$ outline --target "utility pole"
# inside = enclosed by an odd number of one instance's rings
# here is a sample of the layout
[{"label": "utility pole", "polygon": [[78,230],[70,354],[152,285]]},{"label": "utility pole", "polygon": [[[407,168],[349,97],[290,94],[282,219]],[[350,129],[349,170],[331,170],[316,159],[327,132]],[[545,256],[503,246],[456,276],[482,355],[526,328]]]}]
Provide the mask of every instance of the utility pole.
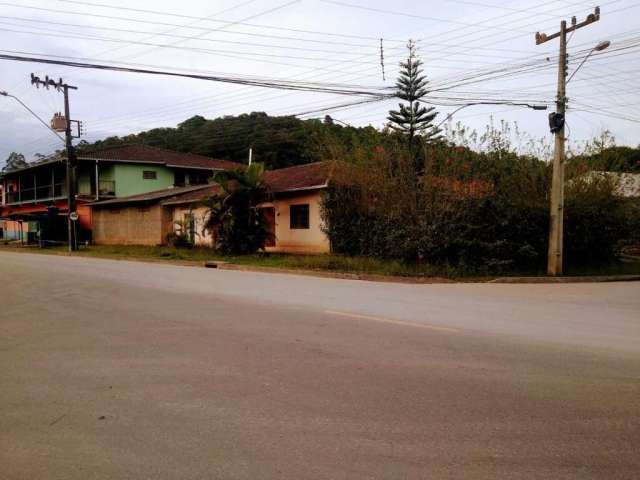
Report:
[{"label": "utility pole", "polygon": [[565,149],[565,117],[567,102],[566,91],[568,58],[566,50],[567,46],[567,34],[595,22],[600,19],[600,10],[597,6],[593,13],[588,15],[585,21],[577,23],[575,15],[571,20],[571,26],[567,28],[567,23],[564,19],[560,25],[560,31],[550,35],[536,32],[536,46],[559,37],[560,43],[557,95],[556,101],[557,111],[548,115],[551,132],[555,134],[555,142],[550,205],[550,221],[547,271],[548,275],[563,275],[563,229]]},{"label": "utility pole", "polygon": [[75,169],[77,161],[72,141],[74,137],[72,134],[71,126],[69,100],[69,90],[77,90],[77,87],[63,83],[62,79],[55,81],[47,76],[43,80],[31,73],[31,83],[39,88],[41,84],[45,88],[53,87],[58,91],[62,91],[64,98],[64,122],[61,122],[60,116],[54,116],[52,123],[52,129],[59,131],[64,130],[67,161],[66,162],[66,181],[68,208],[68,245],[69,253],[78,250],[75,223],[77,221],[76,202],[76,180]]}]

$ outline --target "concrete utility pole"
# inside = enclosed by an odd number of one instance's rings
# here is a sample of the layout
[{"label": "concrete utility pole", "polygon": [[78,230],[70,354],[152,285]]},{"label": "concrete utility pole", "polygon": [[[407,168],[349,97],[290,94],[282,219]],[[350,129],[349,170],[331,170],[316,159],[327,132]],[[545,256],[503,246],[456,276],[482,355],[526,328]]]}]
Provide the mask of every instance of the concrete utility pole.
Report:
[{"label": "concrete utility pole", "polygon": [[568,59],[566,51],[567,45],[567,34],[595,22],[600,19],[600,8],[596,7],[593,14],[588,15],[585,21],[577,24],[576,17],[572,17],[571,26],[567,28],[567,22],[563,20],[560,25],[560,31],[550,35],[538,32],[535,37],[537,45],[559,37],[560,41],[560,49],[558,63],[559,67],[556,105],[557,111],[548,115],[551,132],[555,134],[555,142],[550,207],[550,221],[547,271],[549,275],[563,275],[563,218],[564,196],[565,138],[564,131],[566,106],[567,102],[566,91]]},{"label": "concrete utility pole", "polygon": [[[78,250],[75,223],[77,219],[76,204],[76,182],[75,169],[77,162],[75,151],[72,142],[73,137],[71,127],[69,100],[69,90],[77,90],[77,87],[63,83],[62,79],[55,81],[47,76],[43,80],[31,73],[31,83],[38,88],[42,85],[46,88],[53,87],[58,91],[63,91],[64,99],[65,120],[64,124],[66,152],[67,156],[66,167],[66,182],[68,206],[68,244],[69,252]],[[56,125],[51,126],[56,131]],[[75,215],[76,220],[72,220]]]}]

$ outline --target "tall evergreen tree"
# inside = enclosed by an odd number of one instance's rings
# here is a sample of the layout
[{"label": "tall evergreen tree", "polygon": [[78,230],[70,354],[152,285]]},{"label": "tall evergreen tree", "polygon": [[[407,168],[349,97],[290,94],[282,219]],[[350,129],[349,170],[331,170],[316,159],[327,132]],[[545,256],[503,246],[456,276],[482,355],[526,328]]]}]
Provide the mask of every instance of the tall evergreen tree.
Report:
[{"label": "tall evergreen tree", "polygon": [[396,85],[396,96],[407,103],[399,103],[399,110],[390,110],[388,118],[391,128],[408,136],[409,142],[413,144],[414,136],[419,135],[425,143],[437,139],[441,130],[435,127],[432,123],[437,114],[434,107],[426,107],[422,104],[422,100],[428,93],[428,81],[421,68],[422,62],[416,55],[414,42],[410,40],[407,46],[409,53],[407,60],[399,64],[401,68]]}]

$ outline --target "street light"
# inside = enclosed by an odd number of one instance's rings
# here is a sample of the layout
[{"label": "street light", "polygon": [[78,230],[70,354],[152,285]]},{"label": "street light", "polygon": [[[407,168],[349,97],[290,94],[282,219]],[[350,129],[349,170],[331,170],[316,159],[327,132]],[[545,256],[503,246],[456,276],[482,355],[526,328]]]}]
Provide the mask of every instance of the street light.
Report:
[{"label": "street light", "polygon": [[50,131],[57,137],[65,143],[65,139],[61,136],[54,130],[40,117],[30,108],[16,96],[12,95],[5,91],[0,91],[0,96],[4,96],[9,98],[13,98],[15,100],[20,104],[29,112],[40,122]]},{"label": "street light", "polygon": [[350,124],[341,120],[337,119],[332,117],[332,121],[337,122],[344,125],[348,127],[352,127],[353,129],[353,125]]},{"label": "street light", "polygon": [[526,103],[518,103],[496,102],[474,102],[466,104],[459,107],[452,112],[447,115],[435,128],[438,128],[451,118],[454,114],[463,109],[471,106],[482,105],[501,105],[522,106],[536,110],[546,110],[548,106],[544,105],[534,105]]},{"label": "street light", "polygon": [[569,83],[573,77],[586,61],[594,52],[598,51],[602,51],[609,47],[611,42],[607,40],[599,43],[594,47],[591,50],[585,57],[573,73],[569,77],[566,83]]}]

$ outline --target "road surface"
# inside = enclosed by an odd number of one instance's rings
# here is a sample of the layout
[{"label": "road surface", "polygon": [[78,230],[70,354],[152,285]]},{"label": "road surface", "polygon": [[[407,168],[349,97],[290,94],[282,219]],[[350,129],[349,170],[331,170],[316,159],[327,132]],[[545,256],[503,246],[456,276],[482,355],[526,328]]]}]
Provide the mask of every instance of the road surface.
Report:
[{"label": "road surface", "polygon": [[475,284],[404,285],[94,259],[0,252],[0,478],[7,479],[636,479],[640,477],[640,283],[517,285]]}]

